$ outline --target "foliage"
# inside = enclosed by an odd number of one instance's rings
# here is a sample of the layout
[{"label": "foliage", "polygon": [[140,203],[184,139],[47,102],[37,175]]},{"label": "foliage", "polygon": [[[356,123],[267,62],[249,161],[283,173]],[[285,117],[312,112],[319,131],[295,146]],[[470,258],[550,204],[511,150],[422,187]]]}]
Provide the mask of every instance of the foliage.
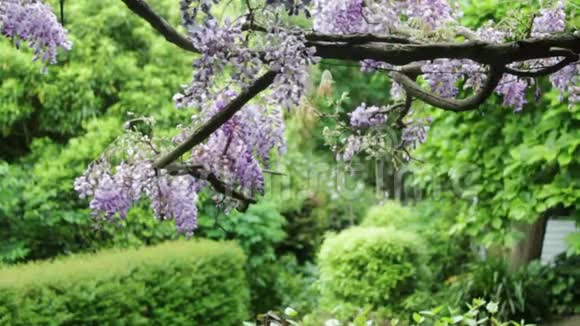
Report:
[{"label": "foliage", "polygon": [[480,299],[474,299],[470,304],[466,303],[468,310],[465,312],[459,312],[455,309],[446,309],[442,306],[432,309],[413,314],[413,325],[432,325],[436,326],[459,325],[479,325],[502,326],[530,326],[533,324],[528,324],[522,319],[518,322],[513,320],[505,322],[501,320],[507,320],[498,315],[498,306],[501,305],[501,302],[488,301]]},{"label": "foliage", "polygon": [[285,235],[283,228],[286,222],[272,203],[265,201],[252,206],[245,212],[232,211],[227,217],[213,206],[213,211],[208,207],[206,210],[207,214],[203,216],[200,222],[201,227],[198,234],[200,236],[218,240],[225,239],[236,239],[246,254],[250,257],[248,262],[251,269],[276,260],[275,246],[284,239]]},{"label": "foliage", "polygon": [[430,132],[430,139],[415,153],[424,163],[415,165],[414,171],[417,184],[424,188],[432,199],[456,204],[459,208],[452,231],[478,237],[485,244],[512,244],[519,236],[511,227],[518,223],[533,223],[541,214],[554,209],[562,210],[575,217],[580,197],[580,185],[578,175],[580,161],[578,129],[573,126],[580,118],[580,107],[576,106],[569,109],[562,104],[555,93],[547,93],[543,100],[516,115],[506,110],[498,110],[491,104],[482,107],[480,111],[461,115],[437,114]]},{"label": "foliage", "polygon": [[580,314],[580,269],[577,267],[580,266],[580,255],[570,256],[561,255],[556,258],[554,265],[545,269],[543,276],[546,280],[548,284],[548,291],[546,292],[550,299],[550,313],[555,316],[575,315]]},{"label": "foliage", "polygon": [[[416,300],[423,296],[430,297],[430,291],[435,291],[440,288],[446,279],[460,273],[464,265],[473,259],[473,250],[467,237],[457,234],[451,234],[449,230],[457,210],[452,205],[438,203],[427,199],[413,205],[403,206],[398,201],[388,201],[381,205],[371,207],[362,222],[362,226],[387,227],[392,227],[398,230],[416,233],[423,242],[426,262],[430,269],[432,278],[430,286],[424,294],[420,291],[415,293],[412,299]],[[425,302],[414,304],[407,302],[411,307],[424,306]]]},{"label": "foliage", "polygon": [[388,227],[401,228],[411,223],[412,211],[407,207],[402,206],[399,202],[393,201],[388,201],[380,205],[371,207],[364,218],[361,224],[363,226]]},{"label": "foliage", "polygon": [[563,316],[579,312],[578,300],[579,296],[577,284],[580,280],[580,275],[577,269],[578,256],[566,259],[562,255],[553,266],[543,266],[538,262],[534,262],[516,271],[511,271],[505,261],[492,259],[472,265],[468,273],[451,280],[449,288],[438,294],[441,299],[448,298],[451,305],[458,306],[462,303],[477,298],[482,298],[499,302],[498,309],[498,316],[505,319],[523,319],[534,322],[549,320],[555,316]]},{"label": "foliage", "polygon": [[323,304],[334,306],[339,303],[357,307],[370,306],[376,308],[381,307],[396,308],[410,294],[416,289],[419,282],[426,272],[423,268],[422,246],[419,240],[414,234],[389,228],[363,227],[353,227],[335,235],[330,235],[324,242],[319,255],[320,285]]},{"label": "foliage", "polygon": [[566,240],[569,246],[568,254],[571,255],[580,255],[580,232],[573,232],[568,236]]},{"label": "foliage", "polygon": [[[32,53],[19,51],[6,42],[0,41],[0,172],[0,262],[15,262],[83,251],[93,251],[102,247],[152,244],[177,237],[172,227],[151,218],[151,212],[141,206],[135,208],[121,225],[101,225],[96,229],[85,201],[80,200],[72,188],[73,181],[122,131],[122,121],[139,116],[151,116],[158,120],[156,134],[168,133],[167,128],[184,119],[188,114],[176,111],[168,100],[185,76],[182,68],[190,65],[188,56],[174,51],[173,45],[158,41],[158,36],[147,24],[127,11],[120,1],[107,0],[95,2],[66,2],[65,9],[67,28],[75,46],[74,50],[61,57],[59,65],[50,67],[46,74],[39,74],[40,65],[31,64]],[[155,8],[164,14],[175,13],[177,5],[173,0],[155,2]],[[174,23],[178,20],[177,14],[165,15]]]},{"label": "foliage", "polygon": [[507,262],[495,259],[491,259],[473,264],[469,272],[452,280],[449,292],[443,292],[443,296],[449,296],[451,303],[457,306],[464,302],[468,302],[476,298],[482,298],[499,302],[498,315],[502,318],[519,319],[523,318],[530,321],[536,321],[546,315],[548,307],[548,298],[545,294],[546,286],[541,278],[541,266],[534,264],[516,272],[510,271]]},{"label": "foliage", "polygon": [[441,288],[444,282],[449,278],[464,272],[467,264],[475,260],[476,254],[472,239],[464,234],[450,232],[454,225],[454,220],[458,213],[457,207],[453,204],[448,202],[440,202],[433,200],[427,199],[418,203],[413,207],[414,223],[406,226],[406,230],[411,229],[418,233],[426,244],[426,254],[428,258],[428,264],[432,273],[431,290],[435,291]]},{"label": "foliage", "polygon": [[288,152],[279,163],[276,170],[283,175],[272,175],[268,180],[268,191],[265,199],[274,202],[287,221],[284,229],[287,236],[277,248],[278,254],[293,253],[301,264],[313,260],[322,243],[325,232],[332,230],[337,231],[358,224],[364,215],[368,206],[376,201],[369,188],[358,176],[349,174],[329,153],[322,140],[316,137],[316,131],[324,126],[324,122],[315,118],[309,107],[302,107],[287,119]]},{"label": "foliage", "polygon": [[167,243],[154,247],[121,251],[109,251],[94,255],[75,256],[51,262],[33,263],[0,270],[0,324],[17,325],[58,324],[106,324],[129,325],[143,324],[200,325],[237,325],[247,317],[246,313],[248,294],[243,268],[245,259],[241,250],[234,244],[199,240]]},{"label": "foliage", "polygon": [[277,276],[284,267],[278,262],[275,250],[276,246],[284,239],[285,235],[283,229],[285,219],[270,202],[262,202],[250,207],[246,213],[232,212],[229,216],[225,216],[209,203],[206,209],[207,214],[201,216],[198,236],[214,239],[234,239],[238,242],[248,258],[246,266],[247,276],[251,291],[252,310],[256,312],[266,311],[279,306],[281,302],[278,292],[277,283]]},{"label": "foliage", "polygon": [[[278,312],[271,312],[265,315],[265,318],[259,320],[258,325],[273,325],[267,321],[282,321],[282,324],[311,326],[326,325],[339,326],[343,325],[358,326],[378,325],[382,326],[411,325],[441,326],[456,325],[464,325],[517,326],[531,326],[534,324],[527,324],[524,320],[516,321],[503,321],[497,314],[498,303],[493,301],[487,301],[480,299],[475,299],[469,303],[465,303],[467,310],[463,307],[460,309],[452,308],[441,305],[435,308],[413,313],[412,317],[409,321],[383,316],[375,311],[365,310],[360,310],[356,316],[349,320],[342,320],[337,319],[331,314],[317,313],[308,315],[298,323],[294,320],[298,312],[291,310],[286,310],[282,313]],[[243,325],[256,325],[252,323],[246,323]]]},{"label": "foliage", "polygon": [[289,307],[303,313],[311,311],[317,306],[320,294],[316,283],[318,276],[318,269],[313,263],[307,262],[301,266],[293,256],[282,256],[277,265],[279,268],[276,278],[276,288],[281,299],[281,303],[278,307]]}]

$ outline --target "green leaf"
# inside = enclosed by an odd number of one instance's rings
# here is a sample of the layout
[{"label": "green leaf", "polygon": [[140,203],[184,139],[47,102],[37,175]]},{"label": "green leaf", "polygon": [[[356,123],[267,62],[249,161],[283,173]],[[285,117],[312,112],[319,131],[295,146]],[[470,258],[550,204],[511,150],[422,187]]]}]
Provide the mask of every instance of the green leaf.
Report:
[{"label": "green leaf", "polygon": [[418,324],[420,324],[424,322],[425,320],[425,318],[419,314],[417,313],[413,313],[412,317],[414,321]]}]

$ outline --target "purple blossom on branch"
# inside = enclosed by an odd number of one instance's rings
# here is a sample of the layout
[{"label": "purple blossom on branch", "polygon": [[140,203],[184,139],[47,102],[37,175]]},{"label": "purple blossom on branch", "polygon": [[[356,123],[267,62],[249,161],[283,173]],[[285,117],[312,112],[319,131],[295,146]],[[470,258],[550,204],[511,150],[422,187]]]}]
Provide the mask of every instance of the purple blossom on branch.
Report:
[{"label": "purple blossom on branch", "polygon": [[387,117],[386,112],[384,112],[386,108],[382,107],[373,106],[367,107],[366,103],[362,102],[360,106],[355,109],[350,115],[350,122],[351,126],[361,128],[366,128],[374,126],[383,124],[387,121]]},{"label": "purple blossom on branch", "polygon": [[39,59],[47,64],[52,64],[56,63],[57,49],[62,48],[66,50],[70,50],[72,46],[72,42],[68,38],[67,32],[58,21],[50,6],[40,1],[4,0],[0,2],[0,33],[14,41],[17,48],[23,40],[28,46],[34,50],[34,61]]}]

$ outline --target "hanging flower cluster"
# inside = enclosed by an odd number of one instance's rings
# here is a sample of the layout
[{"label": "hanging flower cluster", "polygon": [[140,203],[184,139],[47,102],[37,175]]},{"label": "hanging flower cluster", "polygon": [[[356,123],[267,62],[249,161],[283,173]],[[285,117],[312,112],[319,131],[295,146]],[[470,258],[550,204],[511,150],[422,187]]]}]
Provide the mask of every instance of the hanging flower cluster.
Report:
[{"label": "hanging flower cluster", "polygon": [[0,34],[12,39],[17,48],[23,42],[34,50],[34,60],[40,60],[48,64],[53,64],[57,62],[56,58],[58,47],[70,51],[72,44],[68,37],[67,32],[58,21],[49,5],[39,1],[33,0],[0,0]]}]

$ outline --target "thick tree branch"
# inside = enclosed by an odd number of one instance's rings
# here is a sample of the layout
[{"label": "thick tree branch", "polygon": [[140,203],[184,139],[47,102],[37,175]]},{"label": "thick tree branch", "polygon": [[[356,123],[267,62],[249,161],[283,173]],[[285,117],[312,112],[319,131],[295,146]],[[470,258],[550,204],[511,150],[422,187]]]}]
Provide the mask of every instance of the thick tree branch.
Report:
[{"label": "thick tree branch", "polygon": [[[324,35],[313,33],[307,34],[308,46],[314,46],[317,50],[316,54],[322,58],[355,61],[370,59],[381,61],[397,65],[403,65],[418,61],[431,60],[439,58],[460,59],[470,59],[483,64],[494,65],[500,64],[504,65],[514,62],[552,57],[552,48],[562,48],[577,54],[580,53],[580,32],[576,31],[572,33],[561,33],[542,38],[530,38],[503,44],[496,44],[477,41],[471,41],[463,43],[443,43],[419,44],[407,38],[394,36],[378,36],[369,34],[341,35]],[[152,9],[145,0],[122,0],[132,11],[144,19],[170,42],[188,51],[198,52],[187,37],[179,33]],[[247,30],[252,29],[267,32],[266,28],[253,24],[243,27]]]},{"label": "thick tree branch", "polygon": [[397,72],[392,73],[393,79],[403,87],[408,95],[417,98],[430,105],[446,110],[457,112],[461,112],[475,109],[487,99],[492,93],[498,84],[503,74],[503,70],[501,66],[494,66],[496,65],[490,67],[490,71],[484,84],[475,94],[465,99],[449,99],[440,97],[423,89],[413,80],[405,74]]},{"label": "thick tree branch", "polygon": [[210,119],[183,142],[170,152],[159,159],[154,164],[154,168],[160,169],[165,167],[176,160],[181,156],[194,147],[202,142],[225,123],[248,102],[262,91],[272,84],[277,73],[273,71],[268,71],[235,98],[223,109]]},{"label": "thick tree branch", "polygon": [[580,32],[564,33],[552,35],[544,38],[533,38],[501,44],[495,44],[477,41],[471,41],[463,43],[401,44],[372,43],[362,44],[352,44],[345,42],[324,42],[320,41],[308,42],[308,46],[314,46],[317,50],[316,55],[323,58],[356,61],[371,59],[397,65],[403,65],[419,61],[441,58],[456,59],[469,59],[486,65],[504,65],[514,62],[552,57],[554,48],[561,48],[576,53],[580,53]]},{"label": "thick tree branch", "polygon": [[185,50],[193,52],[199,52],[193,45],[187,36],[185,36],[180,33],[174,28],[163,18],[159,15],[150,7],[146,1],[142,0],[122,0],[129,9],[149,23],[152,27],[165,37],[166,40]]},{"label": "thick tree branch", "polygon": [[305,37],[307,41],[314,42],[327,42],[342,43],[355,44],[378,43],[408,44],[419,44],[418,42],[408,38],[396,36],[382,36],[370,34],[361,34],[339,35],[334,35],[314,33],[307,33]]}]

